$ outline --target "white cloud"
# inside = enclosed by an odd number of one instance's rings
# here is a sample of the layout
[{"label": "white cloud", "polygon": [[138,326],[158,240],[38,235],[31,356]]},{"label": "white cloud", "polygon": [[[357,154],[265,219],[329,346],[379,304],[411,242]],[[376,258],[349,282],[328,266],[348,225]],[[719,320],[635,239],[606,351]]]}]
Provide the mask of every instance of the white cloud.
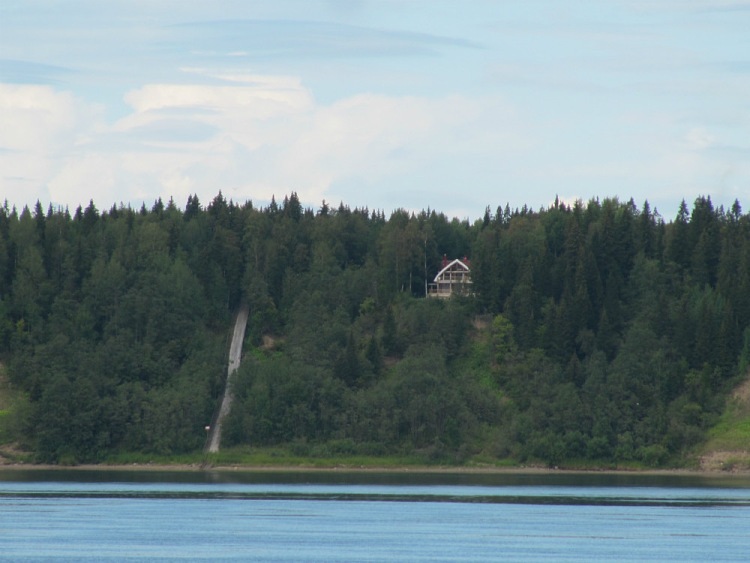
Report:
[{"label": "white cloud", "polygon": [[[106,124],[101,119],[102,111],[68,93],[41,86],[0,86],[0,122],[10,126],[0,129],[0,191],[19,205],[37,200],[75,207],[93,198],[100,210],[121,202],[137,205],[171,197],[181,206],[193,192],[206,204],[219,190],[236,201],[251,199],[259,204],[296,190],[305,205],[317,206],[322,199],[389,210],[400,206],[417,209],[429,206],[462,217],[479,214],[485,205],[537,206],[559,195],[578,194],[584,199],[614,195],[654,201],[655,194],[675,200],[711,190],[705,179],[725,175],[729,165],[715,154],[724,130],[687,124],[678,113],[628,112],[600,122],[533,112],[533,106],[510,107],[500,96],[445,96],[437,98],[359,94],[321,105],[297,77],[188,69],[193,77],[221,83],[146,84],[123,95],[130,110],[124,117]],[[747,173],[732,172],[726,181],[735,183]],[[598,142],[606,132],[607,143]]]},{"label": "white cloud", "polygon": [[98,106],[85,104],[67,92],[59,92],[48,86],[0,84],[0,185],[0,191],[14,203],[30,205],[37,200],[46,201],[50,199],[46,184],[65,167],[72,153],[76,151],[81,141],[81,135],[96,129],[99,112]]},{"label": "white cloud", "polygon": [[[248,112],[255,118],[269,117],[281,113],[296,111],[309,105],[310,101],[309,96],[300,86],[283,81],[276,83],[268,81],[249,86],[174,85],[170,84],[148,85],[127,94],[124,99],[138,113],[168,109],[201,108],[218,111],[228,108],[241,108],[244,112]],[[248,76],[248,81],[253,80]]]},{"label": "white cloud", "polygon": [[[97,108],[87,107],[68,94],[45,87],[22,87],[1,89],[3,117],[18,132],[0,138],[20,170],[5,166],[1,180],[3,191],[25,179],[25,189],[36,192],[29,202],[38,198],[74,208],[92,198],[102,209],[121,202],[137,204],[171,196],[181,205],[190,193],[197,193],[205,203],[221,189],[229,198],[267,201],[295,190],[306,204],[315,205],[323,199],[349,201],[363,183],[372,185],[410,176],[416,169],[430,168],[430,158],[476,151],[490,152],[519,143],[519,134],[509,135],[493,116],[499,109],[501,122],[514,119],[508,109],[493,101],[494,107],[488,114],[487,102],[453,95],[439,99],[360,94],[326,105],[317,104],[309,91],[295,77],[215,73],[194,69],[203,76],[222,77],[224,84],[149,84],[129,92],[123,97],[132,111],[109,126],[91,118]],[[7,151],[0,156],[6,164],[12,159]]]},{"label": "white cloud", "polygon": [[71,94],[64,92],[56,92],[49,86],[0,84],[0,145],[3,149],[17,151],[30,151],[40,153],[50,149],[60,136],[74,132],[77,110],[76,103]]},{"label": "white cloud", "polygon": [[66,159],[62,167],[56,171],[48,183],[48,191],[52,202],[74,208],[80,205],[85,205],[91,198],[100,208],[107,204],[115,203],[117,199],[118,180],[116,176],[117,167],[113,159],[100,154],[89,153]]},{"label": "white cloud", "polygon": [[[579,146],[573,139],[568,150],[562,144],[570,130],[566,122],[558,123],[554,133],[533,115],[518,115],[499,98],[454,96],[432,99],[413,96],[357,95],[321,106],[297,78],[233,73],[220,84],[150,84],[125,94],[131,113],[109,125],[98,122],[96,108],[46,86],[0,87],[0,118],[10,126],[0,131],[1,189],[16,202],[32,204],[37,199],[74,207],[93,198],[101,210],[121,201],[134,204],[172,197],[181,205],[195,192],[205,204],[220,190],[235,200],[267,201],[295,190],[307,205],[316,205],[322,200],[388,208],[438,206],[443,211],[465,215],[488,204],[527,203],[522,192],[491,192],[491,186],[514,190],[546,186],[548,197],[578,181],[581,198],[619,192],[637,197],[637,189],[665,190],[689,198],[704,179],[720,172],[710,150],[716,144],[715,134],[702,127],[685,128],[674,118],[646,114],[625,116],[615,127],[629,134],[613,140],[621,157],[598,159],[593,147]],[[586,186],[596,186],[599,192],[589,194]],[[440,198],[456,208],[446,209]],[[379,192],[360,193],[377,187]]]}]

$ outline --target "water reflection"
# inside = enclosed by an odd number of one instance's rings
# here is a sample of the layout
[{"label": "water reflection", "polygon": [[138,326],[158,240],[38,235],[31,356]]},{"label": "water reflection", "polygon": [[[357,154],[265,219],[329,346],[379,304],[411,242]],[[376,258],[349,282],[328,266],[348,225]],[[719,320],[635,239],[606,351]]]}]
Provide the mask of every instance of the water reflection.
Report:
[{"label": "water reflection", "polygon": [[303,484],[354,484],[413,485],[520,486],[613,487],[731,488],[750,488],[750,475],[680,473],[598,472],[537,471],[525,472],[518,471],[508,472],[434,471],[405,470],[397,471],[305,470],[245,470],[241,469],[193,470],[155,470],[95,468],[91,469],[3,468],[0,472],[0,482],[66,482],[97,483],[213,483],[262,484],[266,483]]},{"label": "water reflection", "polygon": [[310,500],[530,504],[669,506],[750,506],[750,479],[746,477],[721,477],[685,474],[635,474],[538,472],[534,473],[456,473],[308,471],[188,471],[86,470],[32,470],[0,470],[0,497],[47,498],[114,498]]}]

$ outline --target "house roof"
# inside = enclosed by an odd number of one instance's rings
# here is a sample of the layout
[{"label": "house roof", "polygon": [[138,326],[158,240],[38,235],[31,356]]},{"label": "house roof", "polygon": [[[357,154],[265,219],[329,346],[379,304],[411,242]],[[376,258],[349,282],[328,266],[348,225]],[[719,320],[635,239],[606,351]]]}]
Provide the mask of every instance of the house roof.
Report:
[{"label": "house roof", "polygon": [[463,261],[459,259],[455,259],[446,265],[439,271],[435,277],[434,281],[438,282],[442,274],[449,270],[453,269],[453,266],[457,266],[461,268],[467,272],[471,272],[469,266]]}]

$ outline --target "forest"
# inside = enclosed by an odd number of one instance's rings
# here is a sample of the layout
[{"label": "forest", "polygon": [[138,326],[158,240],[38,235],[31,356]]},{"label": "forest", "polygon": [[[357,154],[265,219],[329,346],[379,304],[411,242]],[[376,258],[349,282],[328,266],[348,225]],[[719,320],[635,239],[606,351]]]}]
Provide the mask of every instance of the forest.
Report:
[{"label": "forest", "polygon": [[[729,392],[750,365],[750,220],[736,201],[728,211],[702,196],[667,220],[648,205],[609,199],[554,204],[539,209],[500,207],[472,223],[432,210],[383,212],[324,203],[317,209],[303,207],[295,192],[265,207],[229,201],[220,193],[205,205],[192,195],[184,207],[159,199],[151,207],[98,209],[93,201],[83,209],[0,207],[0,363],[16,399],[0,413],[0,441],[33,453],[35,461],[51,463],[99,462],[124,451],[169,455],[200,451],[223,391],[232,318],[242,302],[251,308],[242,362],[233,386],[235,401],[225,425],[222,448],[287,446],[301,453],[417,455],[427,463],[499,462],[557,464],[571,462],[636,463],[649,466],[679,463],[715,424]],[[445,258],[470,258],[473,292],[448,299],[426,298],[426,290]]]}]

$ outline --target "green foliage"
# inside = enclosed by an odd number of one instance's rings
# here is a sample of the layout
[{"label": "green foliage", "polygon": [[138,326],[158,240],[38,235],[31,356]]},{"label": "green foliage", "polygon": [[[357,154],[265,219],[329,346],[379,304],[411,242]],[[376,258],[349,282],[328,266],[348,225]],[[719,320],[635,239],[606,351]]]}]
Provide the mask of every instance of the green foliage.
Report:
[{"label": "green foliage", "polygon": [[[609,199],[539,210],[499,208],[472,225],[432,211],[416,214],[396,209],[387,220],[382,212],[323,204],[320,210],[304,209],[295,193],[264,209],[235,204],[220,193],[205,207],[192,195],[183,211],[160,200],[138,211],[122,206],[101,212],[93,202],[77,211],[0,208],[0,353],[17,399],[0,409],[0,438],[30,445],[40,460],[64,464],[109,459],[132,451],[154,457],[198,452],[224,386],[228,326],[239,303],[250,305],[245,360],[233,388],[235,402],[223,436],[238,448],[261,446],[315,456],[413,455],[430,463],[509,459],[550,464],[594,462],[658,466],[686,456],[719,418],[727,391],[750,363],[750,220],[737,203],[728,214],[701,196],[691,209],[683,202],[674,221],[666,222],[645,202],[642,207]],[[474,296],[446,300],[422,298],[444,256],[471,258]]]}]

